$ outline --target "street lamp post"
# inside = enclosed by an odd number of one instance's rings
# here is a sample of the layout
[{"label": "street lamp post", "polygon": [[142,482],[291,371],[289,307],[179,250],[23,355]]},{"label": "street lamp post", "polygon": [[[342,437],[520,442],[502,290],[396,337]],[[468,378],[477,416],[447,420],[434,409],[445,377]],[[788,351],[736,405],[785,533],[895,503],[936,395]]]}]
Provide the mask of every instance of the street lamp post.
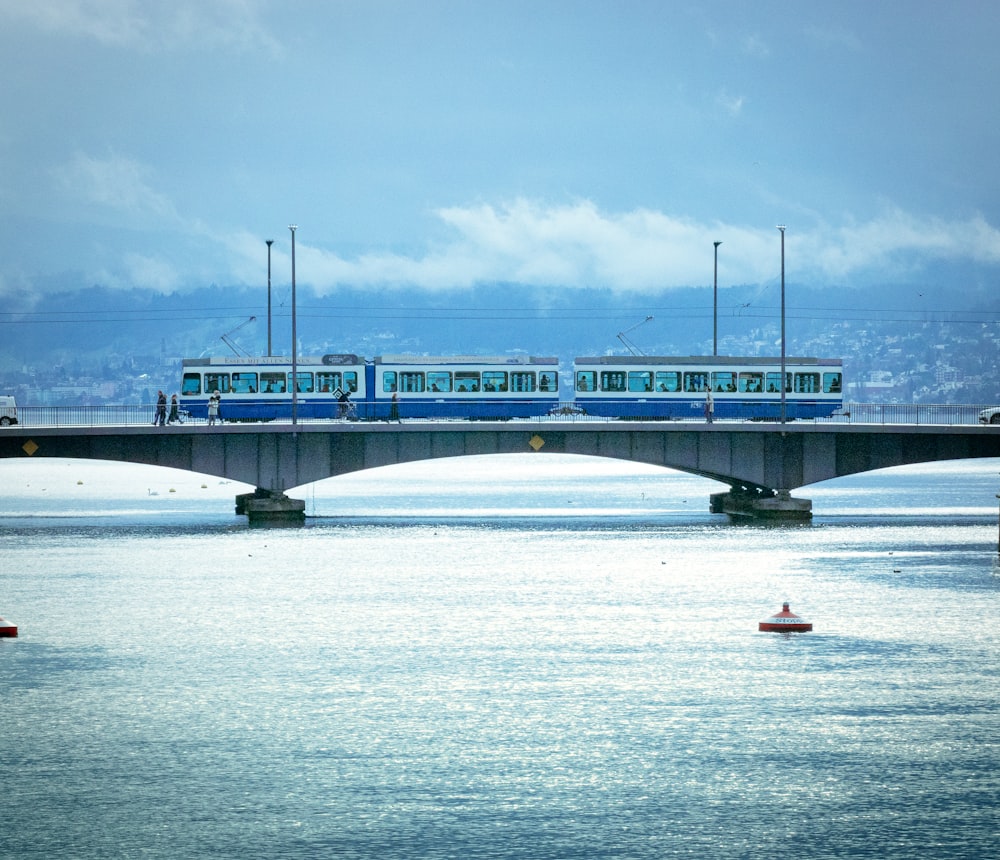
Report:
[{"label": "street lamp post", "polygon": [[271,247],[274,240],[268,239],[266,243],[268,251],[267,288],[268,288],[267,339],[267,353],[268,357],[272,357],[272,309],[271,286]]},{"label": "street lamp post", "polygon": [[786,347],[785,320],[785,225],[778,225],[777,229],[781,232],[781,347],[780,386],[781,394],[780,421],[783,425],[786,421]]},{"label": "street lamp post", "polygon": [[722,241],[714,241],[714,270],[713,303],[713,355],[718,356],[718,318],[717,309],[718,305],[717,298],[718,270],[718,248]]},{"label": "street lamp post", "polygon": [[292,325],[292,378],[291,382],[292,390],[292,425],[297,424],[297,341],[296,296],[295,249],[295,236],[298,225],[288,225],[291,233],[291,270],[292,284],[291,303]]}]

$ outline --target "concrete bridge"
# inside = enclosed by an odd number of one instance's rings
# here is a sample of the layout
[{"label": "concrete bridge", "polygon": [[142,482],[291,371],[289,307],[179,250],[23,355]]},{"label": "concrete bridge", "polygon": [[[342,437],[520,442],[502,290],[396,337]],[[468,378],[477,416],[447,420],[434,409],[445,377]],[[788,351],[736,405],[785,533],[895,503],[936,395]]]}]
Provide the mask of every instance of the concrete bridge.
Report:
[{"label": "concrete bridge", "polygon": [[415,421],[402,423],[334,422],[179,426],[13,427],[0,429],[0,458],[79,458],[152,464],[204,473],[254,485],[257,491],[237,498],[237,513],[246,513],[252,522],[303,520],[304,502],[287,497],[287,491],[328,477],[381,466],[435,458],[512,453],[555,453],[605,457],[658,465],[710,478],[729,485],[730,491],[711,496],[712,512],[762,517],[807,518],[811,515],[811,500],[791,497],[792,490],[833,478],[897,465],[957,459],[1000,457],[1000,428],[972,425],[886,425],[819,423],[639,422],[545,419],[501,422]]}]

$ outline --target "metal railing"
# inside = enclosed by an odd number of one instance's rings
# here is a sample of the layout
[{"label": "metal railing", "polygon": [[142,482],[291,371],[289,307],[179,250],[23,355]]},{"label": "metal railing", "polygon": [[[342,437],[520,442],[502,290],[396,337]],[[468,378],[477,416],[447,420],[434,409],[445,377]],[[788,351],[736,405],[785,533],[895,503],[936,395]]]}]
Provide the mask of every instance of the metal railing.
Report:
[{"label": "metal railing", "polygon": [[842,409],[835,415],[829,418],[816,420],[823,422],[866,424],[938,425],[953,426],[958,425],[979,424],[979,414],[989,405],[899,404],[867,403],[845,403]]},{"label": "metal railing", "polygon": [[17,423],[26,427],[52,427],[75,426],[85,427],[153,424],[156,410],[154,405],[88,405],[66,406],[17,406]]},{"label": "metal railing", "polygon": [[[979,424],[979,414],[987,405],[888,404],[876,403],[846,403],[835,415],[826,418],[796,419],[799,423],[810,422],[825,424],[927,425],[950,426]],[[138,426],[155,424],[155,407],[151,405],[127,404],[119,405],[41,406],[17,406],[17,423],[8,426],[12,429],[19,427],[69,427]],[[680,414],[662,418],[628,415],[627,404],[622,403],[622,414],[609,417],[597,417],[582,411],[571,401],[566,401],[547,415],[537,418],[511,420],[590,422],[607,422],[619,420],[705,422],[701,411],[692,409],[689,414]],[[738,415],[734,417],[716,416],[715,422],[761,421]],[[202,418],[194,419],[182,412],[178,423],[200,425],[208,423]],[[308,424],[330,419],[299,419]],[[776,423],[778,418],[763,419],[763,423]],[[404,411],[403,420],[425,420],[406,417]],[[0,433],[9,428],[5,425],[0,427]]]}]

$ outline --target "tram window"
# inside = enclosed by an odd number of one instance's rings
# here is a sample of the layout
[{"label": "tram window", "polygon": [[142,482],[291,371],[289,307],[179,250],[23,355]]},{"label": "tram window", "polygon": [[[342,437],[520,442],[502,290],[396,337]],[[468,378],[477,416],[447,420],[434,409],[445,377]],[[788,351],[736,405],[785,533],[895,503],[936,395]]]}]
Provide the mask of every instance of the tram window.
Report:
[{"label": "tram window", "polygon": [[257,389],[257,374],[253,372],[233,372],[231,381],[233,393],[256,393]]},{"label": "tram window", "polygon": [[534,372],[511,372],[511,387],[514,392],[525,393],[529,393],[535,391],[536,383],[536,377]]},{"label": "tram window", "polygon": [[455,390],[459,392],[479,392],[479,373],[475,371],[457,371],[455,374]]},{"label": "tram window", "polygon": [[317,390],[322,393],[332,393],[343,386],[342,375],[340,372],[323,371],[316,372],[316,382]]},{"label": "tram window", "polygon": [[584,392],[596,390],[596,373],[593,371],[578,371],[576,377],[576,390]]},{"label": "tram window", "polygon": [[[766,375],[766,391],[769,393],[780,393],[781,372],[768,372]],[[791,391],[791,373],[786,373],[785,386],[786,393]]]},{"label": "tram window", "polygon": [[648,392],[652,391],[652,371],[630,371],[628,374],[628,390],[631,392]]},{"label": "tram window", "polygon": [[505,392],[508,390],[507,375],[507,371],[485,371],[482,373],[483,387],[484,391],[491,392]]},{"label": "tram window", "polygon": [[712,373],[713,383],[713,390],[717,392],[736,392],[736,387],[733,372],[725,371],[718,371]]},{"label": "tram window", "polygon": [[708,373],[703,371],[684,372],[684,390],[687,392],[699,392],[707,390],[708,386]]},{"label": "tram window", "polygon": [[230,390],[230,378],[228,373],[205,373],[205,388],[207,392],[218,391],[222,394],[227,394]]},{"label": "tram window", "polygon": [[347,390],[353,393],[358,392],[358,376],[356,371],[348,371],[343,374],[344,384]]},{"label": "tram window", "polygon": [[820,390],[819,385],[819,373],[808,372],[806,373],[795,373],[795,391],[798,393],[816,393]]},{"label": "tram window", "polygon": [[184,373],[182,383],[181,394],[186,396],[197,395],[201,393],[201,377],[200,373]]},{"label": "tram window", "polygon": [[280,394],[286,392],[286,381],[285,374],[280,372],[261,372],[261,389],[262,393],[275,393]]},{"label": "tram window", "polygon": [[411,371],[408,371],[399,373],[400,381],[400,391],[408,393],[419,393],[424,391],[425,387],[425,381],[423,372]]},{"label": "tram window", "polygon": [[823,391],[826,393],[841,393],[842,387],[842,375],[839,373],[823,373]]},{"label": "tram window", "polygon": [[539,389],[543,392],[553,392],[557,391],[557,376],[553,373],[541,373],[539,376]]},{"label": "tram window", "polygon": [[601,388],[603,391],[618,392],[624,392],[626,389],[626,376],[625,372],[615,371],[616,372],[607,371],[603,371],[600,376],[601,380]]},{"label": "tram window", "polygon": [[656,391],[661,392],[676,392],[680,390],[681,384],[681,375],[679,371],[657,371],[655,375],[656,383],[655,382]]},{"label": "tram window", "polygon": [[[296,375],[297,379],[297,393],[311,393],[314,391],[313,382],[313,374],[310,372],[297,371]],[[289,387],[291,384],[292,374],[288,373],[289,383]]]},{"label": "tram window", "polygon": [[445,371],[429,371],[427,374],[427,381],[430,392],[450,392],[452,389],[452,377],[451,372]]},{"label": "tram window", "polygon": [[384,371],[382,378],[382,390],[387,393],[396,392],[398,389],[397,375],[395,371]]},{"label": "tram window", "polygon": [[763,374],[759,372],[741,372],[738,376],[738,391],[746,393],[758,393],[763,391]]}]

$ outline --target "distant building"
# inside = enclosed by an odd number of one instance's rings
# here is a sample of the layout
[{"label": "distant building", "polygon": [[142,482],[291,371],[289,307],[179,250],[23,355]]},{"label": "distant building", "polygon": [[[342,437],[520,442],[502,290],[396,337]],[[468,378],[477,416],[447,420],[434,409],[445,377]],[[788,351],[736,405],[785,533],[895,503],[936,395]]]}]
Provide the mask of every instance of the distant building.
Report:
[{"label": "distant building", "polygon": [[935,382],[940,385],[945,386],[954,386],[961,382],[963,377],[962,373],[956,368],[946,365],[936,365],[934,372]]}]

